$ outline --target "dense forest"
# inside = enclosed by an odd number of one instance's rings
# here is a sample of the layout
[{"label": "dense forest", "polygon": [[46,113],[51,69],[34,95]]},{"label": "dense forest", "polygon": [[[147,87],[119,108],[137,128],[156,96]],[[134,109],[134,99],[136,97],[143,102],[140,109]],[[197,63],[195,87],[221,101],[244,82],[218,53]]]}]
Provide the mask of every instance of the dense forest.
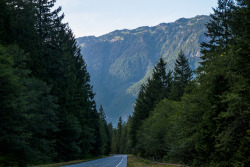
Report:
[{"label": "dense forest", "polygon": [[207,29],[206,35],[210,40],[201,44],[202,60],[200,67],[195,72],[191,71],[187,58],[180,49],[174,70],[166,72],[167,65],[161,58],[158,62],[154,69],[152,76],[148,79],[147,83],[142,85],[134,107],[133,115],[129,119],[127,123],[122,123],[121,118],[112,138],[112,152],[119,153],[131,153],[152,160],[186,164],[195,166],[228,167],[239,167],[250,166],[250,88],[250,20],[249,0],[218,0],[218,7],[215,8],[210,20],[206,25]]},{"label": "dense forest", "polygon": [[97,111],[89,75],[86,69],[86,65],[80,53],[80,48],[77,46],[75,38],[68,24],[62,23],[64,16],[61,12],[61,8],[54,9],[55,0],[0,0],[0,166],[26,166],[30,164],[38,164],[72,160],[109,153],[111,144],[112,125],[106,122],[104,113],[102,107]]}]

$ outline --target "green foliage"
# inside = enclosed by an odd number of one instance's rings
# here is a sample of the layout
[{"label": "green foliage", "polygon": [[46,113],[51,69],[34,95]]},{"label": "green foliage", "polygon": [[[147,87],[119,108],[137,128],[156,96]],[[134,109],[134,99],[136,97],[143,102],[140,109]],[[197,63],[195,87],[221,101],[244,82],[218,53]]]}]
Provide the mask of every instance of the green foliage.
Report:
[{"label": "green foliage", "polygon": [[[113,129],[112,124],[110,125],[107,124],[106,119],[106,118],[102,105],[101,105],[99,109],[100,121],[100,135],[101,149],[101,153],[105,155],[108,155],[111,151],[111,137]],[[108,126],[111,126],[111,129],[109,129],[110,127]]]},{"label": "green foliage", "polygon": [[[1,70],[0,74],[1,80],[0,78],[1,86],[0,90],[1,92],[1,112],[0,119],[1,125],[0,123],[1,132],[0,130],[1,135],[0,139],[1,149],[1,165],[5,164],[8,165],[12,164],[13,165],[18,163],[18,160],[12,161],[12,162],[8,160],[15,157],[15,155],[13,155],[14,151],[20,151],[20,148],[15,149],[12,145],[12,142],[16,144],[20,147],[21,146],[25,147],[24,143],[24,139],[27,134],[22,133],[24,128],[24,125],[18,123],[19,119],[23,120],[25,118],[25,114],[22,110],[16,113],[14,112],[17,108],[15,107],[15,103],[12,102],[20,93],[17,89],[22,86],[19,82],[19,76],[15,73],[16,69],[14,67],[14,56],[8,52],[5,47],[1,46],[0,49],[0,70]],[[8,151],[8,149],[12,150],[13,148],[13,153]],[[16,143],[15,139],[19,139]],[[21,135],[14,135],[16,134],[23,134]],[[10,137],[13,136],[13,139]]]},{"label": "green foliage", "polygon": [[3,70],[1,73],[1,86],[1,95],[6,95],[1,97],[1,137],[0,141],[1,147],[0,153],[5,157],[0,164],[10,165],[13,164],[18,164],[19,166],[23,166],[27,164],[27,162],[34,163],[42,161],[47,162],[51,161],[54,155],[53,146],[54,141],[46,136],[51,134],[57,130],[55,122],[58,119],[53,111],[58,107],[55,103],[55,98],[50,95],[50,88],[43,82],[34,78],[29,78],[30,71],[26,69],[26,57],[23,52],[17,47],[13,46],[6,48],[1,46],[1,69]]},{"label": "green foliage", "polygon": [[110,132],[107,126],[106,120],[101,119],[97,111],[89,75],[87,71],[86,66],[71,30],[67,24],[61,23],[64,15],[60,15],[61,8],[52,10],[56,0],[15,1],[17,0],[6,1],[0,1],[0,44],[0,84],[0,106],[0,166],[26,166],[29,164],[35,164],[48,163],[54,161],[66,161],[81,158],[85,156],[95,156],[103,153],[108,154],[110,150],[107,145],[108,141],[106,142],[105,151],[103,151],[104,145],[101,141],[105,138],[105,134],[110,138]]},{"label": "green foliage", "polygon": [[167,133],[165,139],[169,149],[169,153],[164,158],[170,161],[176,162],[180,162],[186,164],[192,164],[193,159],[198,156],[196,149],[198,137],[200,132],[200,125],[199,125],[202,120],[203,114],[209,106],[207,106],[206,102],[206,98],[200,94],[198,86],[193,83],[194,87],[191,94],[185,94],[180,102],[175,102],[174,113],[173,111],[171,116],[167,119],[170,124],[170,129]]},{"label": "green foliage", "polygon": [[134,111],[132,120],[131,125],[130,136],[132,147],[133,148],[135,153],[139,150],[136,148],[137,142],[137,134],[142,124],[143,120],[144,120],[149,117],[150,113],[154,109],[155,105],[163,99],[169,96],[169,92],[172,82],[171,70],[167,76],[166,71],[166,62],[165,64],[162,58],[160,58],[159,62],[158,62],[153,71],[152,78],[149,78],[148,81],[146,85],[142,85],[137,99],[134,107]]},{"label": "green foliage", "polygon": [[[157,104],[157,105],[150,115],[148,119],[144,120],[142,125],[138,132],[137,136],[138,140],[138,144],[136,146],[139,151],[140,149],[140,155],[145,157],[149,157],[155,159],[162,159],[166,153],[167,150],[164,141],[165,135],[169,127],[167,123],[167,119],[172,109],[172,103],[168,101],[166,99]],[[167,109],[164,107],[168,107],[169,110],[165,110]]]},{"label": "green foliage", "polygon": [[[237,71],[242,69],[247,61],[244,62],[241,67],[235,65],[240,59],[234,51],[238,51],[237,47],[240,42],[235,42],[238,36],[236,30],[234,33],[233,28],[236,23],[234,17],[239,16],[237,10],[242,10],[240,6],[236,6],[230,1],[219,1],[219,5],[213,16],[213,21],[208,25],[208,29],[211,34],[209,35],[212,40],[207,44],[202,44],[204,56],[202,58],[204,61],[203,66],[199,69],[200,73],[200,81],[203,88],[209,88],[206,93],[209,100],[208,102],[212,107],[209,112],[205,113],[202,123],[203,127],[201,132],[208,135],[206,139],[204,138],[201,139],[201,147],[208,147],[215,146],[210,151],[211,154],[206,157],[211,159],[210,163],[213,164],[217,163],[221,166],[230,166],[235,163],[235,161],[242,162],[244,158],[239,161],[238,150],[244,142],[247,130],[249,126],[249,105],[246,103],[249,92],[249,83],[247,83],[248,77],[245,77],[244,74]],[[206,144],[208,139],[210,141],[210,145]],[[246,47],[243,52],[248,50]],[[219,23],[222,27],[218,27]],[[242,154],[245,154],[243,150]]]},{"label": "green foliage", "polygon": [[[174,72],[174,80],[172,86],[171,84],[171,88],[170,99],[179,101],[181,98],[183,96],[185,87],[186,87],[191,79],[192,75],[192,72],[188,62],[187,57],[186,59],[182,50],[181,50],[178,55],[178,57],[176,60]],[[170,90],[169,91],[170,93]]]},{"label": "green foliage", "polygon": [[142,126],[139,130],[138,135],[138,142],[137,146],[140,151],[140,155],[151,159],[152,158],[160,160],[160,159],[164,159],[165,161],[179,163],[192,163],[192,159],[197,155],[195,148],[197,142],[199,130],[200,130],[198,125],[202,119],[202,116],[205,109],[201,104],[204,102],[204,98],[200,98],[194,94],[190,95],[188,94],[183,97],[181,102],[173,101],[166,99],[157,104],[157,105],[149,117],[143,122]]},{"label": "green foliage", "polygon": [[119,121],[117,125],[117,128],[113,129],[113,132],[111,146],[111,153],[118,154],[127,154],[131,152],[131,142],[129,138],[129,134],[131,121],[131,117],[130,116],[128,120],[125,125],[124,121],[123,123],[121,118],[120,116]]},{"label": "green foliage", "polygon": [[[137,103],[141,105],[131,118],[140,122],[137,131],[130,130],[136,134],[134,146],[137,150],[138,155],[148,158],[153,158],[162,159],[166,161],[175,162],[198,166],[213,166],[223,167],[234,166],[238,167],[249,166],[250,162],[249,155],[249,134],[250,124],[249,99],[250,95],[249,54],[249,23],[246,19],[249,15],[249,1],[241,0],[235,1],[237,4],[230,0],[219,0],[218,5],[211,17],[211,21],[207,24],[209,41],[202,44],[202,66],[198,68],[197,77],[194,81],[190,81],[191,71],[186,60],[182,62],[180,58],[176,63],[176,67],[184,67],[181,65],[186,64],[188,77],[180,77],[182,72],[181,68],[175,68],[173,86],[178,82],[183,84],[178,90],[172,88],[170,94],[177,94],[176,98],[168,97],[152,107],[149,115],[147,108],[148,103],[142,103],[147,97],[145,93],[146,86],[142,87],[137,99]],[[140,108],[140,113],[147,113],[147,117],[138,117],[138,112]],[[151,102],[157,98],[151,93]],[[158,92],[158,99],[163,94]],[[187,78],[182,81],[181,78]]]}]

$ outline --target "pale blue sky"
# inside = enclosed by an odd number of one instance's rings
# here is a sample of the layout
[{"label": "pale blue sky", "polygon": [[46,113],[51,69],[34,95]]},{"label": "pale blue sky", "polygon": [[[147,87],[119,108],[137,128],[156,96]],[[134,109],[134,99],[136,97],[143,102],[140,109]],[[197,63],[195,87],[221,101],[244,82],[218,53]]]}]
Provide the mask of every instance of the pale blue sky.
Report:
[{"label": "pale blue sky", "polygon": [[188,18],[193,17],[197,15],[209,15],[212,11],[212,7],[217,7],[217,0],[57,0],[56,6],[62,6],[62,10],[65,14],[64,22],[68,22],[76,37],[79,37],[92,35],[99,36],[110,32],[119,29],[133,29],[142,26],[154,26],[159,24],[163,22],[172,22],[182,17]]}]

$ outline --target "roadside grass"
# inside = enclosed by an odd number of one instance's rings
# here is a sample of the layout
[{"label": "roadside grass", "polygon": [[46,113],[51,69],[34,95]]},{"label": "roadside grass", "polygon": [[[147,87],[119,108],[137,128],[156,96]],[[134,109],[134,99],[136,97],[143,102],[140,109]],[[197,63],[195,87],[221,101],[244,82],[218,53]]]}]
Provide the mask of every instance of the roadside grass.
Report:
[{"label": "roadside grass", "polygon": [[29,167],[59,167],[63,166],[76,164],[90,161],[102,158],[109,157],[107,156],[100,156],[102,157],[98,157],[87,159],[81,160],[77,160],[66,162],[55,163],[51,164],[41,165],[35,165]]},{"label": "roadside grass", "polygon": [[151,161],[139,159],[132,155],[129,155],[127,158],[127,167],[185,167],[181,165],[170,164],[156,163],[152,163]]}]

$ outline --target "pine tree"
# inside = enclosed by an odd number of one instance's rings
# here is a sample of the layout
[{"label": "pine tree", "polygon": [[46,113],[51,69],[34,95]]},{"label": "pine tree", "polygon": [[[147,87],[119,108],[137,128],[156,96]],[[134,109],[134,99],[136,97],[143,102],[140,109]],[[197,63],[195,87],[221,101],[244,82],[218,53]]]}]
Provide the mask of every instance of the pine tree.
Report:
[{"label": "pine tree", "polygon": [[1,147],[0,152],[1,158],[0,165],[7,166],[12,165],[25,166],[29,163],[34,163],[42,161],[46,162],[50,162],[55,155],[53,148],[54,141],[50,137],[56,130],[56,124],[57,118],[54,112],[57,107],[55,98],[50,95],[50,88],[43,82],[29,76],[30,72],[27,68],[26,61],[26,57],[22,50],[15,46],[5,47],[1,47],[0,51],[1,63],[1,79],[3,87],[1,87],[1,96],[2,94],[0,114],[1,120],[0,128],[1,136],[0,143]]},{"label": "pine tree", "polygon": [[[201,124],[202,129],[200,135],[199,143],[197,146],[198,155],[201,155],[200,160],[205,162],[210,158],[210,165],[218,164],[221,166],[236,166],[240,164],[245,164],[249,163],[249,158],[247,161],[246,155],[247,149],[243,149],[248,142],[246,139],[249,119],[247,97],[249,94],[249,81],[248,83],[249,76],[246,76],[244,72],[239,72],[243,69],[246,70],[247,63],[249,62],[245,55],[249,54],[249,50],[246,44],[246,39],[243,34],[248,34],[247,25],[241,18],[245,18],[249,9],[246,2],[243,6],[235,6],[232,0],[218,0],[218,8],[214,9],[214,14],[212,14],[212,19],[207,25],[208,31],[207,35],[211,38],[210,42],[202,44],[202,61],[203,59],[202,65],[199,69],[199,79],[203,96],[207,98],[207,106],[210,106],[204,114]],[[243,26],[238,26],[241,22]],[[242,13],[238,11],[246,11]],[[239,1],[240,3],[245,1]]]},{"label": "pine tree", "polygon": [[107,126],[106,118],[102,105],[101,105],[99,109],[100,121],[100,130],[101,146],[101,154],[103,154],[108,155],[110,152],[111,143],[111,139],[109,133],[108,124]]},{"label": "pine tree", "polygon": [[[211,54],[207,54],[209,53],[213,53],[218,52],[216,53],[221,53],[228,48],[228,44],[230,40],[231,38],[232,40],[232,34],[231,29],[229,23],[232,17],[232,12],[234,4],[235,3],[231,0],[218,0],[218,6],[217,8],[213,8],[214,14],[210,14],[211,19],[207,24],[208,31],[205,35],[210,38],[209,42],[204,42],[201,44],[202,48],[202,53],[209,52],[206,54],[205,53],[202,57],[203,60],[209,60],[207,59],[208,57],[211,61],[212,59],[213,58],[208,56]],[[203,64],[207,62],[208,61],[204,61],[200,64],[204,65]]]},{"label": "pine tree", "polygon": [[9,31],[9,11],[7,7],[6,2],[5,0],[1,0],[0,3],[0,38],[1,36],[0,40],[0,44],[7,44]]},{"label": "pine tree", "polygon": [[121,141],[122,125],[122,121],[119,116],[119,120],[116,128],[113,129],[111,144],[111,153],[116,154],[120,154],[121,146]]},{"label": "pine tree", "polygon": [[[43,134],[47,129],[43,126],[35,132],[32,128],[26,130],[32,134],[33,132],[39,136],[32,139],[28,145],[33,147],[40,156],[44,155],[44,159],[38,160],[42,162],[53,159],[57,161],[75,159],[90,154],[97,155],[100,150],[100,125],[95,122],[99,122],[100,118],[96,109],[92,87],[89,83],[90,77],[86,69],[86,65],[80,53],[80,48],[78,47],[74,36],[67,24],[61,23],[64,15],[60,15],[61,8],[52,10],[56,0],[42,0],[26,1],[12,0],[10,1],[0,1],[0,8],[4,8],[0,13],[0,26],[0,35],[4,34],[0,42],[6,44],[10,44],[14,43],[20,46],[28,56],[26,69],[30,70],[29,77],[25,76],[25,81],[22,81],[27,85],[24,90],[30,92],[25,89],[29,87],[34,92],[38,91],[36,86],[41,85],[41,91],[33,94],[34,99],[30,99],[29,93],[22,95],[25,104],[31,102],[33,106],[38,106],[35,102],[36,99],[41,99],[42,104],[50,106],[41,113],[42,109],[33,111],[39,111],[38,118],[33,118],[32,122],[41,122],[40,116],[44,114],[52,115],[52,119],[57,118],[50,131]],[[48,150],[42,150],[42,147],[34,145],[35,140],[39,141],[39,137],[42,138],[48,146],[43,146]],[[24,163],[28,163],[27,159],[23,158]],[[54,98],[58,100],[55,103]],[[48,84],[50,88],[46,86]],[[32,112],[28,114],[32,115]]]},{"label": "pine tree", "polygon": [[132,119],[130,131],[130,135],[131,145],[133,149],[137,149],[136,148],[137,139],[136,138],[137,132],[141,125],[143,120],[145,120],[153,110],[156,104],[163,99],[169,96],[168,92],[172,83],[172,81],[171,70],[166,76],[166,64],[161,57],[160,59],[155,67],[153,71],[152,78],[149,78],[147,83],[146,84],[141,86],[140,91],[135,103],[133,116]]},{"label": "pine tree", "polygon": [[192,73],[191,69],[189,65],[188,60],[185,56],[182,50],[181,50],[178,55],[178,57],[175,64],[174,75],[174,80],[171,88],[170,99],[174,100],[178,100],[178,102],[181,98],[183,96],[185,87],[187,86],[189,81],[191,81]]},{"label": "pine tree", "polygon": [[232,1],[228,0],[218,0],[218,8],[214,9],[214,14],[211,15],[211,21],[207,25],[208,32],[207,36],[212,39],[207,43],[201,43],[202,48],[201,51],[204,55],[200,58],[204,61],[201,62],[202,66],[197,69],[199,74],[198,78],[201,83],[201,90],[206,89],[203,94],[208,100],[208,107],[210,104],[210,107],[206,113],[204,113],[204,118],[201,123],[202,129],[200,135],[200,140],[197,149],[198,154],[201,156],[199,161],[205,163],[209,157],[213,154],[215,150],[214,145],[215,147],[216,133],[221,130],[216,127],[218,123],[216,118],[220,112],[224,112],[226,108],[225,104],[221,102],[221,95],[228,90],[228,78],[224,74],[225,69],[227,69],[223,62],[224,57],[219,55],[225,55],[227,51],[228,45],[226,45],[230,42],[230,38],[232,35],[229,26],[229,19],[231,16],[231,9]]},{"label": "pine tree", "polygon": [[122,144],[121,140],[122,142],[122,136],[123,124],[122,119],[120,116],[118,122],[117,127],[116,136],[115,140],[117,145],[117,153],[120,154],[121,154],[121,150],[122,151],[121,149],[122,147],[121,143]]},{"label": "pine tree", "polygon": [[106,116],[103,109],[102,104],[99,109],[99,111],[100,119],[104,122],[106,122]]},{"label": "pine tree", "polygon": [[120,116],[117,126],[117,128],[113,129],[112,141],[111,146],[111,152],[117,154],[123,154],[130,153],[131,148],[129,136],[129,130],[131,121],[131,117],[130,116],[128,120],[125,124],[122,120]]},{"label": "pine tree", "polygon": [[[18,82],[19,78],[15,73],[14,64],[14,60],[13,55],[9,54],[3,46],[0,46],[0,85],[1,83],[0,92],[1,93],[0,100],[0,140],[0,165],[2,166],[17,165],[21,165],[26,159],[26,157],[21,157],[25,160],[20,160],[15,156],[14,152],[22,153],[23,156],[22,148],[26,148],[27,144],[23,145],[20,143],[24,143],[26,133],[24,131],[24,125],[17,120],[24,120],[25,116],[25,112],[23,110],[19,110],[19,112],[15,112],[16,108],[13,102],[17,100],[14,99],[20,94],[19,88],[21,88],[21,84]],[[15,150],[15,146],[18,146]],[[20,150],[20,146],[22,146],[21,148]],[[13,136],[13,138],[10,137]]]}]

